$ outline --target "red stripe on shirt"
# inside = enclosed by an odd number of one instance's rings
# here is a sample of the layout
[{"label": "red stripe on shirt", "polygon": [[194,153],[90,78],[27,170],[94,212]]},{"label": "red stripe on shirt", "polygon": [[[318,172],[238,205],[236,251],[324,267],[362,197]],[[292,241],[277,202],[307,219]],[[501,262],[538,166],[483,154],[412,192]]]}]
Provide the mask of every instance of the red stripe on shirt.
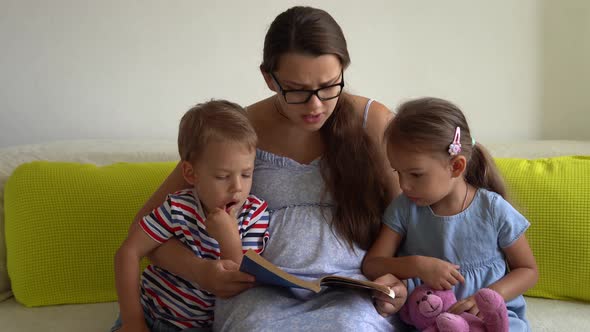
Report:
[{"label": "red stripe on shirt", "polygon": [[151,238],[157,242],[162,243],[166,241],[168,240],[164,238],[163,238],[154,232],[148,227],[150,226],[145,225],[145,221],[143,220],[141,220],[139,224],[140,226]]}]

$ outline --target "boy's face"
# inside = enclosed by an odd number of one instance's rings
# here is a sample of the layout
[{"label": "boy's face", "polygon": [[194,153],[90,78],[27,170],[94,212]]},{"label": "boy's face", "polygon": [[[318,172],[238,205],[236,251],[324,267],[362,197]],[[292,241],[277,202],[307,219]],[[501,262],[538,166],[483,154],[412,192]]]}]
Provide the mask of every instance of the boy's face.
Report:
[{"label": "boy's face", "polygon": [[198,160],[192,165],[185,161],[183,167],[185,179],[193,185],[207,214],[216,208],[221,208],[229,213],[231,208],[236,206],[241,207],[244,203],[251,189],[255,155],[255,150],[241,143],[222,141],[211,141],[207,146]]}]

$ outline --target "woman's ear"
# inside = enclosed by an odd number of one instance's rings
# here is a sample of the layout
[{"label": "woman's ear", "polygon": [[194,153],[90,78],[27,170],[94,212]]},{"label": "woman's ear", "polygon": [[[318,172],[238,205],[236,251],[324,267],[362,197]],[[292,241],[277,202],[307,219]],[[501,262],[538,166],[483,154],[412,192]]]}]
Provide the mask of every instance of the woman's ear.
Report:
[{"label": "woman's ear", "polygon": [[277,92],[276,84],[270,73],[267,72],[260,68],[261,73],[263,77],[268,88],[272,91]]},{"label": "woman's ear", "polygon": [[451,159],[451,176],[454,177],[458,177],[462,175],[466,169],[467,163],[465,156],[461,155],[457,155]]},{"label": "woman's ear", "polygon": [[181,165],[182,169],[182,173],[184,178],[186,182],[194,186],[197,181],[197,173],[194,166],[189,162],[187,161],[182,161]]}]

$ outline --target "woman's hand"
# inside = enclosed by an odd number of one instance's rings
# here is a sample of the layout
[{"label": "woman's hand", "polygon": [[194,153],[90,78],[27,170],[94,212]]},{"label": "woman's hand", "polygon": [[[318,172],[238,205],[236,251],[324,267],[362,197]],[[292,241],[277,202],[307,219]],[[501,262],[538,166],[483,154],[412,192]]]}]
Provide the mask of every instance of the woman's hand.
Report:
[{"label": "woman's hand", "polygon": [[457,302],[449,308],[448,312],[459,315],[460,314],[464,312],[467,312],[477,316],[479,313],[479,309],[475,300],[473,296],[464,299]]},{"label": "woman's hand", "polygon": [[459,266],[437,258],[429,257],[422,257],[423,261],[418,268],[418,277],[429,286],[436,290],[450,290],[455,285],[460,282],[465,282],[464,278],[459,271]]},{"label": "woman's hand", "polygon": [[231,260],[213,260],[203,259],[201,265],[197,273],[200,273],[199,284],[200,287],[220,298],[230,298],[254,286],[255,277],[239,271],[239,265]]},{"label": "woman's hand", "polygon": [[385,285],[394,291],[395,295],[393,299],[388,295],[378,291],[374,291],[373,294],[374,304],[376,309],[381,316],[386,317],[399,311],[405,302],[407,297],[407,287],[397,278],[391,274],[386,274],[374,280],[374,282]]}]

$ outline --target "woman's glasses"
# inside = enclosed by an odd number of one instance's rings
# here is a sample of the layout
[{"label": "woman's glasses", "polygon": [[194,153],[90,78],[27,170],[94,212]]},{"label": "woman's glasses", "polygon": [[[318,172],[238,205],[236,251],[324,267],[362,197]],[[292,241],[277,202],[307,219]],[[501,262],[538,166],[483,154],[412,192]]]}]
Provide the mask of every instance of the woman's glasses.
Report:
[{"label": "woman's glasses", "polygon": [[324,101],[332,99],[339,97],[341,93],[344,86],[344,82],[343,71],[341,71],[341,79],[340,83],[335,84],[313,90],[298,89],[288,90],[283,89],[281,85],[273,73],[270,73],[271,76],[277,84],[287,104],[303,104],[308,102],[313,95],[317,96],[319,100]]}]

